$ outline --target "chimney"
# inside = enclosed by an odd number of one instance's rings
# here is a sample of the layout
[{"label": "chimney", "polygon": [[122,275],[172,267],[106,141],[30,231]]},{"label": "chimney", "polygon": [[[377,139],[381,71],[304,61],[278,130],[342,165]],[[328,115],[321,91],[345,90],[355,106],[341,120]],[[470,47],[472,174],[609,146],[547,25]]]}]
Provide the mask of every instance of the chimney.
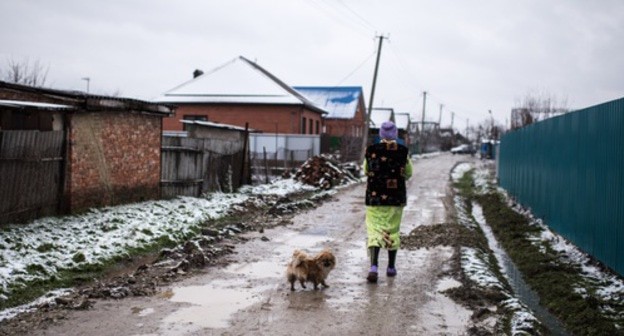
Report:
[{"label": "chimney", "polygon": [[193,72],[193,78],[196,78],[204,74],[203,70],[197,69]]}]

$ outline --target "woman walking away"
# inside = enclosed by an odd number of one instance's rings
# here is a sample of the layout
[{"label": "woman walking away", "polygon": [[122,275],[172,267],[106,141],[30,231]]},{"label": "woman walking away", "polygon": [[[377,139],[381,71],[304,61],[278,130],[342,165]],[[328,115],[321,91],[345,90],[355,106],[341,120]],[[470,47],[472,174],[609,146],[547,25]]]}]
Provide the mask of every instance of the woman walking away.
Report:
[{"label": "woman walking away", "polygon": [[408,158],[408,148],[397,142],[398,131],[394,123],[390,121],[386,121],[381,125],[379,134],[380,142],[369,146],[366,150],[364,165],[364,171],[367,176],[366,203],[367,246],[371,265],[367,278],[368,282],[376,283],[378,278],[378,261],[380,249],[384,248],[388,250],[388,265],[386,271],[388,277],[397,276],[396,261],[397,252],[400,246],[400,226],[403,210],[406,203],[406,185],[405,181],[411,177],[413,168],[411,162]]}]

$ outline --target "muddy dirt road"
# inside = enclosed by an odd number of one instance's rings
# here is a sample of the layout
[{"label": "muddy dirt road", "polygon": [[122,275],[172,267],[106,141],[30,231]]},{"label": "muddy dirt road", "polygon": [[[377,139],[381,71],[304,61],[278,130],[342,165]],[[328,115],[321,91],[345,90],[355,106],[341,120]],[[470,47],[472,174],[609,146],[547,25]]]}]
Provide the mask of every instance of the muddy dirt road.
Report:
[{"label": "muddy dirt road", "polygon": [[[452,249],[447,247],[399,251],[397,260],[398,276],[390,279],[385,276],[387,255],[384,249],[380,256],[380,276],[378,284],[368,284],[365,278],[369,267],[365,244],[364,211],[364,185],[360,184],[340,190],[334,198],[315,209],[296,216],[292,225],[259,232],[244,233],[249,240],[236,246],[235,253],[227,256],[228,266],[206,268],[201,274],[174,284],[156,296],[98,301],[92,309],[71,312],[67,319],[44,330],[33,330],[33,335],[319,335],[460,335],[465,334],[472,313],[438,292],[460,283],[442,274],[449,268]],[[458,160],[472,160],[469,156],[441,155],[415,161],[414,174],[408,185],[408,200],[401,231],[406,234],[418,226],[445,222],[446,214],[444,199],[449,191],[449,172]],[[315,291],[309,287],[291,292],[284,275],[285,266],[295,248],[315,252],[329,246],[337,257],[337,267],[328,277],[329,288]]]}]

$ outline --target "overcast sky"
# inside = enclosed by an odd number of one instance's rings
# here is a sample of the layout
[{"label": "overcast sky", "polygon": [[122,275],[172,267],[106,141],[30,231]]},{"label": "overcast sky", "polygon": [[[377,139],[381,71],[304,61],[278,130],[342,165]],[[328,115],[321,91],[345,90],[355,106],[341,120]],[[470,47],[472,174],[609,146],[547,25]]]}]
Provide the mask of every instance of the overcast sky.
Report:
[{"label": "overcast sky", "polygon": [[455,112],[454,127],[462,128],[489,120],[488,110],[499,123],[508,122],[512,108],[528,95],[549,95],[571,110],[624,97],[624,0],[458,0],[454,1],[434,0],[111,0],[2,0],[0,4],[0,69],[5,70],[8,60],[39,62],[49,67],[46,86],[62,89],[86,90],[85,76],[90,78],[90,92],[149,100],[190,79],[195,69],[211,70],[241,55],[256,62],[291,86],[318,86],[352,85],[363,86],[367,105],[369,101],[379,35],[384,35],[374,107],[393,107],[396,112],[409,112],[414,119],[421,120],[423,91],[427,91],[426,120],[437,121],[442,103],[442,126],[451,125],[451,112]]}]

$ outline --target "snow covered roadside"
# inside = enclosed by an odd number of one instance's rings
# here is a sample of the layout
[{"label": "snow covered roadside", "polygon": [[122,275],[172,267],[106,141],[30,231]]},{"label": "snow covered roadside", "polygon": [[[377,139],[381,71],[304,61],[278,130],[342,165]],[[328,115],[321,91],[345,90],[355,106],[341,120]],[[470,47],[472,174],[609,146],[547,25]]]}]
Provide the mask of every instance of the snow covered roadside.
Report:
[{"label": "snow covered roadside", "polygon": [[[0,240],[0,302],[7,300],[13,289],[25,287],[31,281],[52,279],[61,270],[74,268],[89,264],[95,264],[126,254],[128,250],[141,248],[165,239],[175,242],[180,242],[190,235],[205,221],[220,218],[226,215],[231,207],[246,201],[256,195],[271,195],[282,196],[299,191],[317,189],[290,179],[277,181],[271,184],[245,187],[233,194],[213,193],[204,198],[182,197],[170,200],[159,200],[91,210],[84,214],[73,216],[41,218],[26,225],[8,225],[3,228]],[[4,314],[0,313],[0,321]]]},{"label": "snow covered roadside", "polygon": [[[579,270],[570,277],[569,288],[559,294],[575,293],[583,297],[584,301],[593,303],[593,307],[578,305],[592,311],[592,319],[603,328],[608,329],[614,326],[620,333],[624,328],[624,312],[622,304],[624,300],[624,280],[620,277],[599,266],[592,258],[562,237],[552,231],[538,218],[512,200],[502,188],[495,189],[495,183],[492,179],[491,170],[481,164],[476,167],[468,165],[459,165],[457,169],[457,175],[453,176],[454,182],[473,167],[473,191],[486,196],[491,193],[502,195],[501,199],[507,207],[524,217],[531,229],[524,232],[522,239],[531,242],[538,254],[543,254],[553,259],[552,264],[563,270]],[[528,306],[535,310],[532,316],[538,316],[541,322],[548,325],[549,329],[557,328],[558,323],[544,315],[545,309],[534,303],[540,298],[525,300],[527,292],[520,288],[519,294],[513,294],[524,302],[528,302]],[[470,213],[472,221],[479,224],[490,242],[497,239],[491,233],[481,210],[481,205],[487,205],[473,203]],[[470,217],[462,207],[466,207],[461,198],[455,202],[458,210],[463,210],[464,216],[460,212],[459,219],[461,223],[466,222],[468,226],[473,225],[464,217]],[[497,247],[489,247],[498,258],[499,270],[509,279],[505,265],[498,257]],[[562,318],[568,318],[576,311],[571,308],[567,311],[566,305],[560,305],[559,310],[563,309]],[[585,331],[583,325],[593,325],[580,322],[576,325],[568,319],[568,327]],[[547,281],[531,283],[544,292],[549,290]],[[511,283],[514,293],[518,290],[517,275]],[[511,326],[517,325],[522,331],[524,323],[515,323],[520,321],[515,316]],[[498,222],[498,230],[504,229]],[[557,304],[551,300],[547,304]],[[510,273],[517,274],[517,270]],[[534,279],[525,279],[529,282]],[[508,256],[505,260],[509,262]],[[597,317],[602,315],[603,319]]]},{"label": "snow covered roadside", "polygon": [[[561,264],[569,264],[574,268],[580,270],[580,274],[584,280],[583,283],[578,283],[575,291],[585,299],[592,299],[589,292],[598,297],[603,304],[602,311],[606,316],[610,316],[613,320],[624,321],[624,312],[621,308],[624,301],[624,280],[596,266],[596,263],[584,252],[561,236],[553,232],[549,227],[545,225],[541,219],[535,217],[530,211],[511,201],[503,189],[499,189],[499,192],[507,197],[508,205],[515,211],[525,216],[530,221],[530,225],[535,226],[540,228],[541,232],[538,237],[527,237],[537,246],[542,250],[547,246],[558,253]],[[615,324],[620,331],[624,331],[624,324]]]},{"label": "snow covered roadside", "polygon": [[[493,270],[497,270],[499,274],[507,275],[500,254],[501,250],[488,228],[479,207],[474,205],[470,214],[463,204],[460,196],[456,196],[455,203],[460,224],[470,228],[480,227],[486,236],[489,245],[496,258],[497,263],[493,264],[489,261],[489,252],[467,247],[461,247],[461,266],[464,274],[481,288],[502,293],[507,298],[501,305],[504,310],[510,312],[511,318],[511,335],[520,335],[537,330],[540,323],[532,311],[513,294],[504,283],[510,283],[509,279],[500,279]],[[451,173],[451,177],[454,182],[458,182],[468,171],[475,169],[474,165],[467,163],[461,163],[455,167]],[[486,189],[488,183],[486,179],[487,174],[478,170],[474,175],[475,185],[478,192]]]}]

